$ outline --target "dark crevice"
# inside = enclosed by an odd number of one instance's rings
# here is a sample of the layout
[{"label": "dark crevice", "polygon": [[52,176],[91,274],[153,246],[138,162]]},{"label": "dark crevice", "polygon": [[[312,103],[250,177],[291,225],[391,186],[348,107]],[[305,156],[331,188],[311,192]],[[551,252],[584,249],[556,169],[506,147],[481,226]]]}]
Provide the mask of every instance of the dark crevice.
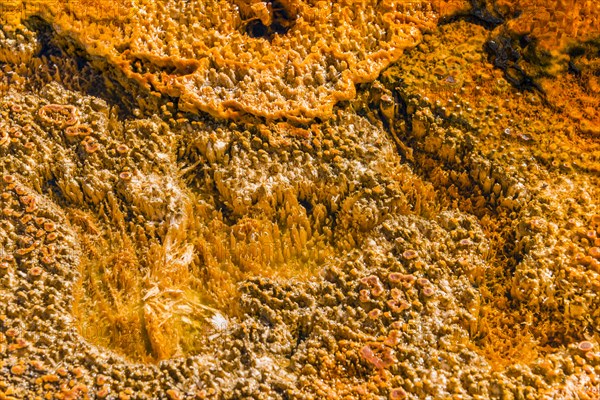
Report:
[{"label": "dark crevice", "polygon": [[264,3],[266,8],[269,12],[271,19],[270,24],[265,24],[262,19],[252,15],[242,15],[243,19],[248,19],[249,21],[245,26],[245,33],[252,38],[264,38],[271,41],[276,35],[281,35],[285,34],[294,26],[297,16],[295,12],[285,7],[285,5],[278,1],[266,1]]},{"label": "dark crevice", "polygon": [[570,60],[568,64],[568,72],[571,74],[579,77],[582,73],[581,69],[571,60]]},{"label": "dark crevice", "polygon": [[312,212],[313,206],[309,200],[305,199],[299,199],[299,204],[305,208],[307,216],[310,216]]},{"label": "dark crevice", "polygon": [[517,41],[506,35],[499,35],[492,38],[485,43],[484,50],[487,52],[489,61],[497,68],[503,71],[505,79],[516,88],[522,91],[535,91],[539,93],[546,102],[545,93],[536,81],[524,70],[520,64],[524,59],[523,54],[525,49],[530,46],[535,46],[535,44],[529,37],[522,37]]},{"label": "dark crevice", "polygon": [[246,28],[246,32],[250,37],[255,38],[268,37],[269,35],[269,29],[270,28],[265,25],[259,20],[254,20],[249,23],[248,24]]},{"label": "dark crevice", "polygon": [[54,31],[50,25],[45,21],[37,17],[32,17],[25,22],[25,23],[29,29],[35,31],[38,35],[38,40],[40,44],[40,49],[36,57],[42,58],[43,57],[49,57],[54,56],[58,57],[63,56],[62,50],[57,47],[54,42]]},{"label": "dark crevice", "polygon": [[489,17],[482,15],[478,15],[475,13],[461,13],[455,14],[449,17],[442,18],[439,22],[439,26],[448,25],[457,22],[462,21],[481,26],[490,31],[501,25],[504,21],[498,18],[493,17]]},{"label": "dark crevice", "polygon": [[132,71],[139,74],[151,74],[156,75],[162,73],[169,75],[183,76],[193,74],[198,69],[198,65],[195,62],[175,64],[173,61],[168,59],[164,60],[148,60],[138,56],[129,58],[132,67]]},{"label": "dark crevice", "polygon": [[494,29],[505,22],[504,19],[492,13],[487,9],[485,3],[480,5],[481,1],[475,0],[471,0],[471,8],[468,12],[458,13],[441,19],[438,25],[447,25],[459,21],[463,21],[481,26],[490,31]]}]

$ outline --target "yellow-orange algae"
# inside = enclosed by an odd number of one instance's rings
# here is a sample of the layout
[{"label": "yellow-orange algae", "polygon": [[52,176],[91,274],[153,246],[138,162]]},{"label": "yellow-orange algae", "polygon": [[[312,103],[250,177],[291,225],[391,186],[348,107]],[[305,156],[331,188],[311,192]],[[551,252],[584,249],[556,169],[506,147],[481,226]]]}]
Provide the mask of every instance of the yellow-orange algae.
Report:
[{"label": "yellow-orange algae", "polygon": [[52,24],[62,37],[72,40],[92,57],[101,57],[112,67],[120,71],[125,79],[136,81],[146,89],[179,99],[179,109],[189,111],[204,111],[218,117],[233,118],[245,113],[272,119],[287,118],[303,120],[328,117],[337,101],[352,99],[355,94],[354,84],[374,80],[386,66],[398,59],[405,49],[417,45],[423,32],[432,29],[438,15],[429,1],[311,1],[273,2],[280,7],[289,8],[284,15],[288,23],[280,32],[265,38],[247,31],[249,21],[258,19],[269,25],[273,6],[271,2],[193,1],[170,0],[161,2],[147,1],[117,2],[110,8],[107,2],[70,3],[40,2],[38,7],[30,7],[34,2],[24,2],[25,17],[40,16]]}]

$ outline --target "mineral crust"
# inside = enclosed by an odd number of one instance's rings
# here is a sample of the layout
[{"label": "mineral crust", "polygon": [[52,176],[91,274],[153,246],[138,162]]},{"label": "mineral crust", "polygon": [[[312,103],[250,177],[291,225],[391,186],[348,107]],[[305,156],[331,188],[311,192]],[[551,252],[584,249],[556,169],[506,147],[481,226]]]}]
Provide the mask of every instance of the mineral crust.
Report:
[{"label": "mineral crust", "polygon": [[[0,68],[0,399],[426,399],[597,399],[600,382],[600,149],[593,105],[598,102],[593,78],[598,58],[593,2],[577,3],[583,26],[577,33],[560,27],[575,14],[549,16],[558,23],[519,28],[540,2],[339,2],[216,0],[212,2],[1,2]],[[281,69],[292,58],[305,66],[292,72],[297,84],[287,80]],[[569,42],[549,38],[554,29],[570,37]],[[564,62],[565,54],[577,69],[551,68]],[[556,49],[541,63],[534,55]],[[574,88],[562,98],[551,90]],[[523,41],[528,34],[540,41]]]},{"label": "mineral crust", "polygon": [[336,102],[354,98],[356,84],[373,80],[386,67],[400,57],[404,49],[412,47],[418,43],[423,31],[434,27],[437,16],[433,6],[426,1],[408,2],[395,0],[326,2],[322,1],[190,1],[157,1],[78,2],[24,1],[22,7],[25,17],[39,17],[52,24],[65,40],[76,44],[89,56],[111,68],[127,86],[135,82],[143,89],[145,94],[156,93],[176,98],[182,111],[204,111],[221,118],[234,118],[246,113],[270,119],[289,118],[303,120],[329,117]]}]

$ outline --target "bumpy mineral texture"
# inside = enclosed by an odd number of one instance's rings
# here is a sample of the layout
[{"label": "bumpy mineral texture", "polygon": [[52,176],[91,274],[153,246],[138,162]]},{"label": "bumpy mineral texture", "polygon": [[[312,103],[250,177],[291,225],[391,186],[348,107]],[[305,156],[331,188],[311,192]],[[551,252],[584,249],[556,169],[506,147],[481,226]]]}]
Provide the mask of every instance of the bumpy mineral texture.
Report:
[{"label": "bumpy mineral texture", "polygon": [[[516,28],[530,12],[526,2],[329,2],[240,0],[231,2],[2,2],[0,43],[0,399],[310,399],[537,398],[595,399],[600,392],[600,149],[593,105],[599,101],[594,79],[597,58],[593,3],[576,3],[583,29],[574,33],[561,27],[562,17],[553,14],[556,25],[534,25],[527,34]],[[557,50],[546,59],[558,66],[566,53],[573,68],[554,68],[531,55]],[[541,32],[554,26],[573,43],[549,41]],[[301,62],[289,81],[280,68],[294,67]],[[558,87],[575,88],[562,97],[552,93]]]},{"label": "bumpy mineral texture", "polygon": [[43,1],[38,4],[26,1],[22,5],[24,16],[40,17],[54,26],[66,40],[73,42],[90,56],[101,60],[117,72],[122,80],[139,83],[147,92],[156,92],[179,99],[179,109],[190,111],[204,111],[218,117],[231,118],[247,113],[271,119],[288,118],[305,120],[330,117],[334,103],[354,97],[356,83],[371,81],[386,67],[400,57],[404,49],[412,47],[419,42],[423,30],[434,28],[437,15],[433,6],[426,1],[408,2],[394,0],[357,2],[291,1],[175,1],[59,2]]}]

